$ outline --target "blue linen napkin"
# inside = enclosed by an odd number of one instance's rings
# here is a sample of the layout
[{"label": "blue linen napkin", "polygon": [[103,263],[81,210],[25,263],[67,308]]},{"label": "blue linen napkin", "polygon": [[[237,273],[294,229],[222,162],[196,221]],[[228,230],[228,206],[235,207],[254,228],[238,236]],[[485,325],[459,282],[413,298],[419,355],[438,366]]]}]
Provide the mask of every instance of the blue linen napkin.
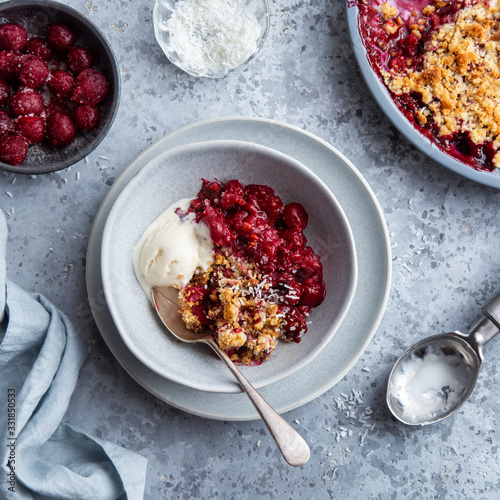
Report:
[{"label": "blue linen napkin", "polygon": [[5,250],[7,239],[7,226],[3,213],[0,218],[0,476],[0,499],[42,499],[109,500],[116,499],[141,500],[144,494],[147,459],[111,443],[87,435],[61,423],[77,381],[79,371],[88,353],[83,341],[78,337],[68,318],[42,295],[27,293],[6,278]]}]

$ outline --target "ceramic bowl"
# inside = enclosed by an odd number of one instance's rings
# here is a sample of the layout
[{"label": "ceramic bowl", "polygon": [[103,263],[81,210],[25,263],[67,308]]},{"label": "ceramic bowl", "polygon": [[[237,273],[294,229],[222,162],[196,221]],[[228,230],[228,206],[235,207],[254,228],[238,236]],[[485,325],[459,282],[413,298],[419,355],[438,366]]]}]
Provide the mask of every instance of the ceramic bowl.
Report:
[{"label": "ceramic bowl", "polygon": [[336,199],[324,183],[305,166],[287,155],[257,144],[238,141],[209,141],[176,147],[158,155],[147,163],[126,186],[116,200],[107,219],[103,233],[101,266],[103,285],[106,301],[119,334],[131,352],[145,365],[165,378],[198,390],[223,393],[240,392],[240,388],[228,370],[207,346],[183,344],[173,338],[160,322],[154,309],[136,279],[133,266],[133,251],[142,234],[155,218],[174,202],[183,198],[195,197],[201,186],[201,179],[239,180],[244,184],[258,183],[271,186],[285,203],[295,201],[303,204],[309,214],[309,224],[305,231],[308,243],[321,256],[327,293],[325,301],[311,312],[309,329],[300,343],[279,342],[273,356],[261,365],[241,368],[244,374],[256,388],[263,387],[286,377],[308,364],[332,338],[347,312],[355,290],[357,279],[357,266],[354,241],[348,220]]},{"label": "ceramic bowl", "polygon": [[16,173],[33,174],[52,172],[65,168],[81,160],[97,147],[107,134],[114,120],[119,103],[120,87],[119,71],[115,57],[109,44],[101,32],[87,17],[75,10],[63,4],[49,0],[34,1],[17,0],[0,3],[0,23],[19,23],[27,29],[29,37],[45,37],[47,26],[53,23],[65,23],[74,31],[76,38],[75,44],[86,47],[93,54],[95,61],[94,67],[103,73],[107,78],[111,86],[110,95],[98,105],[100,113],[100,123],[96,129],[87,133],[79,132],[74,142],[65,148],[55,148],[45,140],[39,144],[30,145],[27,160],[17,167],[0,161],[0,168]]},{"label": "ceramic bowl", "polygon": [[383,112],[406,139],[428,157],[441,166],[446,168],[453,172],[474,181],[500,190],[500,168],[491,172],[487,171],[480,171],[458,160],[441,150],[429,139],[419,132],[398,108],[395,104],[389,92],[369,62],[366,49],[359,31],[358,8],[355,1],[346,0],[347,20],[354,53],[364,79],[371,93]]},{"label": "ceramic bowl", "polygon": [[[267,0],[248,0],[238,1],[250,15],[254,16],[260,27],[260,33],[256,41],[255,49],[243,60],[236,59],[233,66],[234,51],[231,57],[231,61],[224,65],[218,64],[208,65],[204,62],[199,64],[200,50],[197,54],[192,51],[193,46],[198,46],[198,41],[194,44],[189,42],[191,47],[189,51],[181,51],[176,48],[176,42],[180,37],[180,31],[172,28],[171,19],[175,16],[176,6],[181,0],[156,0],[153,12],[153,19],[155,34],[158,43],[169,60],[175,65],[190,75],[197,77],[222,78],[231,71],[242,67],[255,57],[262,47],[269,30],[269,9]],[[208,25],[208,33],[202,33],[204,46],[223,52],[231,50],[226,46],[222,46],[222,50],[218,45],[219,40],[226,40],[225,33],[213,37]],[[190,37],[191,29],[182,29],[182,38],[188,32]],[[206,2],[206,6],[210,6],[210,2]],[[215,29],[220,34],[222,30]],[[201,30],[207,29],[202,26]]]}]

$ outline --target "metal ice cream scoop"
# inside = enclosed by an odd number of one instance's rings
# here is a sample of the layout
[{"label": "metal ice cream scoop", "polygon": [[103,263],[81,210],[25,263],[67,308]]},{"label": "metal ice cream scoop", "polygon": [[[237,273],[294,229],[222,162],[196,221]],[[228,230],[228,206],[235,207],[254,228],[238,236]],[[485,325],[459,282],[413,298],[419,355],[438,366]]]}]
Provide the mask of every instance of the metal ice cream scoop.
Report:
[{"label": "metal ice cream scoop", "polygon": [[474,389],[483,360],[483,347],[500,332],[500,293],[481,308],[484,315],[466,334],[456,331],[426,338],[404,352],[394,366],[389,376],[387,392],[387,403],[390,410],[400,421],[409,425],[425,425],[440,421],[457,411],[468,398]]}]

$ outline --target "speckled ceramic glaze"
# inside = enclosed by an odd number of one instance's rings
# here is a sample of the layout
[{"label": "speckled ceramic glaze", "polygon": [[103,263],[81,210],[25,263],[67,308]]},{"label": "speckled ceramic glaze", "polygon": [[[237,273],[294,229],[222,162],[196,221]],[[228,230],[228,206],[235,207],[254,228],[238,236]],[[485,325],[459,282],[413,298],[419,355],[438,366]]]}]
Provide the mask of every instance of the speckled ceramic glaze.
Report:
[{"label": "speckled ceramic glaze", "polygon": [[269,148],[243,141],[211,141],[197,143],[172,149],[159,155],[146,164],[124,189],[116,201],[106,223],[102,244],[102,276],[107,303],[119,332],[131,352],[148,367],[164,377],[186,386],[209,392],[237,392],[241,391],[225,368],[207,347],[179,344],[159,322],[155,312],[135,277],[132,257],[134,248],[144,231],[158,215],[178,199],[194,197],[201,187],[201,179],[239,180],[244,184],[264,184],[272,187],[285,203],[295,201],[301,203],[309,214],[309,224],[305,231],[308,242],[322,258],[327,294],[324,302],[309,315],[309,330],[299,343],[279,342],[274,355],[260,366],[242,367],[244,374],[256,388],[263,387],[287,377],[310,362],[331,339],[348,310],[356,288],[357,268],[354,241],[348,221],[341,207],[326,185],[310,170],[293,158]]},{"label": "speckled ceramic glaze", "polygon": [[364,45],[358,29],[358,8],[349,0],[347,4],[347,19],[355,56],[360,67],[363,77],[373,96],[382,110],[400,132],[417,148],[440,165],[462,176],[488,186],[500,189],[499,169],[495,169],[493,172],[479,171],[461,162],[442,151],[432,142],[418,131],[406,118],[393,101],[389,92],[369,63]]}]

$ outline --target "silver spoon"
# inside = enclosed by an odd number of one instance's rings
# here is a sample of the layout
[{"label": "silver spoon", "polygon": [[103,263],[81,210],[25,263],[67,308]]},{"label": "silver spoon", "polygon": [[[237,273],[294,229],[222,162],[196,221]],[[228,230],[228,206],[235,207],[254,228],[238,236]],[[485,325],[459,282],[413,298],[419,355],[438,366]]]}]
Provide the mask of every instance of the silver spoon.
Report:
[{"label": "silver spoon", "polygon": [[225,363],[231,371],[257,410],[270,432],[287,463],[293,466],[300,466],[305,464],[310,456],[310,449],[306,442],[295,429],[282,418],[261,396],[241,373],[227,355],[212,338],[211,332],[196,333],[191,330],[187,329],[178,311],[178,305],[163,294],[162,289],[154,287],[152,290],[153,304],[162,322],[173,335],[182,342],[191,343],[204,343],[210,346]]},{"label": "silver spoon", "polygon": [[500,293],[481,308],[484,315],[466,334],[457,331],[434,336],[424,339],[403,353],[394,366],[390,374],[387,389],[387,404],[393,415],[402,422],[409,425],[425,425],[437,422],[449,416],[459,409],[473,391],[479,374],[483,359],[483,347],[500,332]]}]

